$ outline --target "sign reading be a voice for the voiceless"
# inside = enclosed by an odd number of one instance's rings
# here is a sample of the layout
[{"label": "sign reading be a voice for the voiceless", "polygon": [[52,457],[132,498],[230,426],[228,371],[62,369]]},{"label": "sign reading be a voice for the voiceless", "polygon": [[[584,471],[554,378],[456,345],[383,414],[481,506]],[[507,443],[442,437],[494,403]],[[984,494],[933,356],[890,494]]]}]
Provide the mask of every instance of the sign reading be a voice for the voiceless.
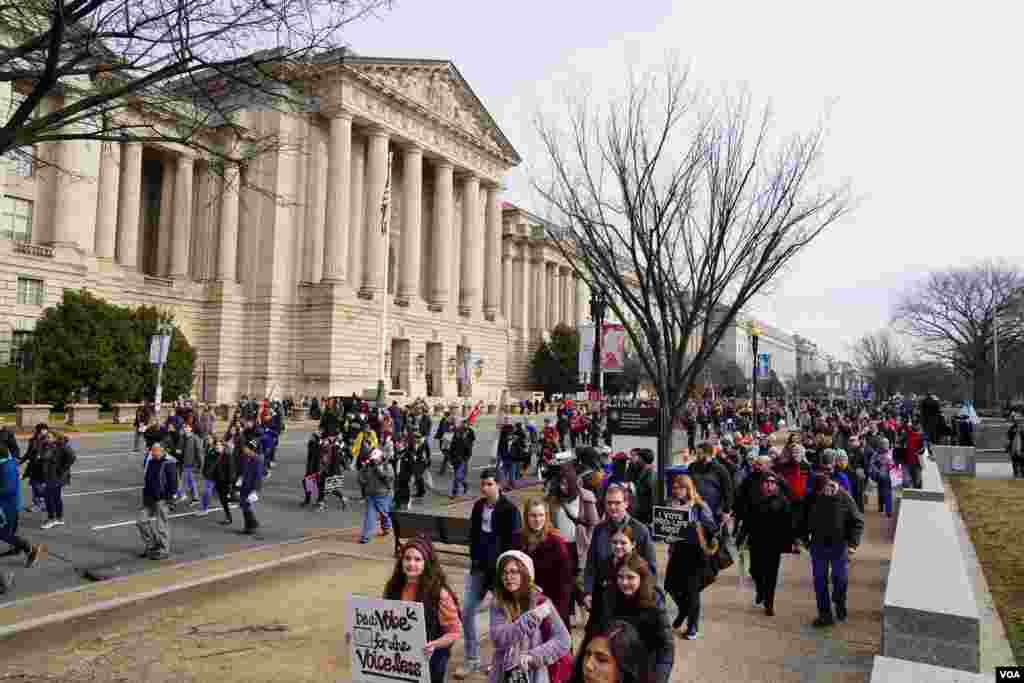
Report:
[{"label": "sign reading be a voice for the voiceless", "polygon": [[360,597],[354,596],[349,599],[350,608],[351,646],[351,678],[354,683],[389,683],[395,681],[403,683],[430,683],[429,663],[423,655],[423,649],[426,644],[426,632],[422,603]]}]

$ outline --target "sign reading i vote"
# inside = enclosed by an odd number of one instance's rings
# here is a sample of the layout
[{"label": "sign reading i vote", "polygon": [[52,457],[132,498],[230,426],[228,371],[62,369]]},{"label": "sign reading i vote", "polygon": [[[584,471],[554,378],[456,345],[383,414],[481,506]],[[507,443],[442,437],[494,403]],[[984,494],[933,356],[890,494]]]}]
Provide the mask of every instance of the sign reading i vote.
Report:
[{"label": "sign reading i vote", "polygon": [[608,428],[613,435],[658,437],[660,430],[660,417],[657,407],[610,407],[608,411]]},{"label": "sign reading i vote", "polygon": [[430,683],[429,664],[422,653],[426,643],[425,623],[422,603],[369,598],[354,596],[350,598],[351,654],[351,678],[354,683]]},{"label": "sign reading i vote", "polygon": [[671,543],[683,539],[685,531],[690,525],[688,511],[670,507],[653,506],[652,534],[656,540]]}]

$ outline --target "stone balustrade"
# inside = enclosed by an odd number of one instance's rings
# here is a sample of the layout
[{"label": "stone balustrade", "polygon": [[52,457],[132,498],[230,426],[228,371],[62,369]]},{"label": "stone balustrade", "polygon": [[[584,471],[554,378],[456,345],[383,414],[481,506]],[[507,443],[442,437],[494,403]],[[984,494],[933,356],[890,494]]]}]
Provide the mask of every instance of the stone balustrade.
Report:
[{"label": "stone balustrade", "polygon": [[37,423],[49,423],[52,405],[47,404],[18,404],[16,407],[16,426],[19,431],[32,431]]},{"label": "stone balustrade", "polygon": [[70,403],[65,406],[65,410],[68,415],[68,424],[72,426],[77,426],[95,424],[99,422],[99,411],[101,407],[99,404]]},{"label": "stone balustrade", "polygon": [[113,424],[126,424],[134,422],[136,411],[144,404],[138,403],[117,403],[112,404]]},{"label": "stone balustrade", "polygon": [[975,447],[932,445],[931,452],[942,475],[964,475],[974,477],[976,473]]},{"label": "stone balustrade", "polygon": [[28,242],[18,241],[14,243],[14,252],[18,254],[44,258],[54,258],[54,247],[33,244]]}]

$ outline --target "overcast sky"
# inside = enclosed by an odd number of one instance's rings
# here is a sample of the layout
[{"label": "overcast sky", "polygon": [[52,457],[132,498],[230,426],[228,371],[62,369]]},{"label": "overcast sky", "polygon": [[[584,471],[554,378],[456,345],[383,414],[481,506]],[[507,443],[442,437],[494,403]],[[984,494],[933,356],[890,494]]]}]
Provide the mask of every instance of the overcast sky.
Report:
[{"label": "overcast sky", "polygon": [[849,219],[832,227],[797,262],[772,296],[757,302],[757,313],[767,322],[811,338],[826,351],[845,359],[855,338],[885,326],[898,295],[925,271],[997,257],[1024,265],[1024,239],[1017,199],[1024,195],[1024,126],[1021,37],[1024,4],[1009,1],[949,2],[730,2],[523,0],[502,3],[465,0],[396,0],[393,10],[349,28],[346,38],[354,51],[365,56],[452,59],[526,163],[507,175],[507,200],[538,212],[542,209],[529,191],[529,166],[544,162],[532,121],[535,113],[559,114],[562,92],[586,81],[595,95],[621,86],[626,65],[641,70],[663,66],[667,51],[673,51],[702,86],[714,91],[745,85],[760,103],[771,102],[780,131],[803,131],[829,114],[824,170],[828,178],[850,177],[861,202]]}]

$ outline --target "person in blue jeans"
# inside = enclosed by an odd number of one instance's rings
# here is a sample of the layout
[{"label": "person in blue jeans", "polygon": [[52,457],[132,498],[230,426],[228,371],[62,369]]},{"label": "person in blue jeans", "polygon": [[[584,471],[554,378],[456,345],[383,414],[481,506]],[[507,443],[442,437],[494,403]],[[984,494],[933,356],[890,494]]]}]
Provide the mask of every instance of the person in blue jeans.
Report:
[{"label": "person in blue jeans", "polygon": [[388,535],[391,526],[390,513],[395,477],[394,470],[379,448],[374,448],[366,463],[359,471],[359,482],[365,496],[366,508],[361,532],[360,543],[368,543],[371,535],[375,528],[379,517],[382,535]]},{"label": "person in blue jeans", "polygon": [[475,431],[460,418],[456,418],[448,455],[448,462],[453,466],[453,477],[451,493],[451,498],[459,497],[461,489],[462,494],[468,494],[468,486],[466,482],[467,471],[475,442]]},{"label": "person in blue jeans", "polygon": [[[847,611],[848,560],[860,544],[863,528],[863,518],[852,497],[824,473],[815,474],[811,493],[805,500],[799,526],[799,537],[804,539],[810,550],[818,613],[812,625],[817,628],[831,626],[837,621],[846,621]],[[829,591],[830,578],[832,591]]]},{"label": "person in blue jeans", "polygon": [[462,616],[465,644],[465,663],[455,671],[454,677],[460,680],[480,671],[480,642],[477,630],[476,618],[479,607],[487,593],[495,587],[497,558],[506,551],[513,549],[517,535],[522,525],[522,518],[517,506],[501,493],[496,470],[492,468],[482,470],[480,477],[480,487],[481,497],[475,502],[471,515],[470,549],[471,569],[466,581],[462,605]]}]

